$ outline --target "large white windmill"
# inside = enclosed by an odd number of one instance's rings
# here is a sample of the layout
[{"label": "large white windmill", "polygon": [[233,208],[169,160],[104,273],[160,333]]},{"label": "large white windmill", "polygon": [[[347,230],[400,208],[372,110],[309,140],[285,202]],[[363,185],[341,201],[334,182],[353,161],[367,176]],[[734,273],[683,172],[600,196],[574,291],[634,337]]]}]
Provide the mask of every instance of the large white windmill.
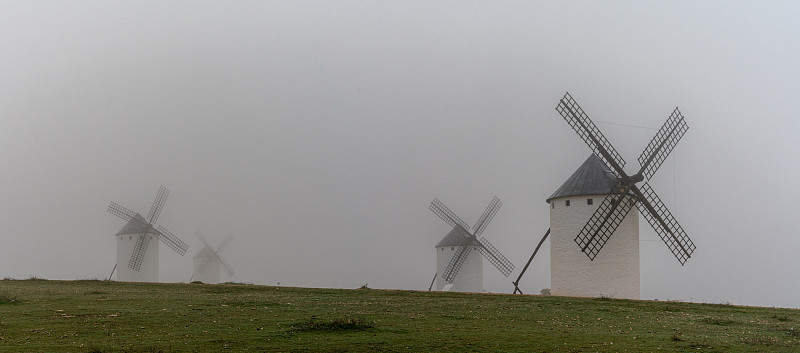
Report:
[{"label": "large white windmill", "polygon": [[[118,281],[144,282],[159,282],[159,268],[158,243],[153,246],[149,246],[151,240],[156,237],[180,255],[184,255],[188,248],[187,244],[182,241],[162,226],[155,226],[170,191],[161,185],[158,193],[146,219],[139,214],[124,207],[112,201],[109,206],[108,212],[126,221],[125,226],[116,234],[117,246],[117,262],[112,273],[116,270]],[[127,262],[127,266],[117,266],[121,263]]]},{"label": "large white windmill", "polygon": [[682,265],[690,258],[695,248],[694,244],[647,182],[640,186],[636,184],[652,177],[689,128],[677,107],[672,113],[639,157],[640,168],[636,174],[628,175],[623,169],[626,163],[568,92],[560,101],[556,109],[594,153],[546,200],[550,206],[550,228],[540,242],[515,284],[515,292],[521,292],[518,287],[519,280],[547,236],[551,235],[551,293],[555,295],[596,297],[603,296],[638,299],[640,295],[639,246],[639,231],[638,214],[643,215]]},{"label": "large white windmill", "polygon": [[202,249],[193,257],[193,274],[190,281],[199,281],[205,283],[213,284],[220,283],[220,269],[224,270],[228,277],[233,276],[234,271],[231,267],[220,255],[221,251],[229,245],[233,239],[233,235],[230,235],[214,250],[208,241],[199,232],[195,234],[200,238],[204,245]]},{"label": "large white windmill", "polygon": [[[495,197],[473,227],[471,233],[467,224],[436,198],[429,207],[433,212],[453,228],[436,246],[437,258],[437,273],[441,277],[435,277],[437,290],[465,292],[484,292],[483,283],[483,257],[488,260],[507,277],[515,266],[504,256],[485,238],[478,239],[502,205],[500,199]],[[477,253],[472,251],[477,249]]]}]

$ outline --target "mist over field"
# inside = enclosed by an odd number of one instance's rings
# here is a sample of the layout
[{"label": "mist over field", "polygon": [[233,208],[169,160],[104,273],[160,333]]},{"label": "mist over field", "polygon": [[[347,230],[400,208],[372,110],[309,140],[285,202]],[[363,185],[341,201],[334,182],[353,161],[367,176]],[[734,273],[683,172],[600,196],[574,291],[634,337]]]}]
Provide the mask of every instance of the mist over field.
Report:
[{"label": "mist over field", "polygon": [[[491,292],[511,293],[511,283],[550,224],[546,199],[592,153],[554,109],[568,90],[635,171],[637,157],[677,105],[685,117],[690,129],[650,183],[698,247],[683,267],[641,218],[641,298],[769,306],[800,307],[800,283],[793,274],[800,265],[800,218],[796,217],[800,196],[796,97],[800,96],[799,6],[795,2],[737,3],[719,1],[662,3],[565,1],[541,2],[314,2],[81,1],[60,3],[0,2],[0,164],[5,172],[0,183],[0,277],[68,279],[107,278],[117,260],[114,235],[126,223],[105,212],[111,200],[146,215],[160,184],[172,190],[158,222],[191,246],[183,257],[160,245],[160,279],[164,282],[188,282],[192,273],[191,258],[202,246],[197,230],[217,245],[230,233],[237,238],[222,254],[237,273],[226,280],[261,284],[309,287],[427,289],[435,270],[435,244],[451,230],[427,208],[436,196],[471,225],[495,194],[504,204],[483,235],[517,266],[508,279],[485,262],[484,287]],[[549,243],[545,244],[520,285],[527,294],[549,287]]]}]

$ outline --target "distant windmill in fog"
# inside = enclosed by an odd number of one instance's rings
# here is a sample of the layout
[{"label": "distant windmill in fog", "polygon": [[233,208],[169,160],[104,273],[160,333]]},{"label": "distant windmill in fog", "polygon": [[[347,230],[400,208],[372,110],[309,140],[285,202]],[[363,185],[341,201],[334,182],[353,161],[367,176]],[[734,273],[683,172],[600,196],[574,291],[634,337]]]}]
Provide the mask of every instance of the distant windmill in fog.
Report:
[{"label": "distant windmill in fog", "polygon": [[[453,228],[436,246],[437,258],[437,274],[441,274],[437,282],[437,290],[472,292],[483,292],[483,263],[481,255],[492,263],[503,275],[508,276],[514,267],[485,237],[477,240],[502,205],[500,198],[494,197],[484,213],[478,220],[470,233],[468,225],[436,198],[429,207],[433,212]],[[471,251],[477,249],[477,253]]]},{"label": "distant windmill in fog", "polygon": [[220,283],[220,268],[225,271],[228,276],[233,276],[234,272],[230,265],[221,257],[220,253],[225,248],[233,241],[233,235],[229,236],[214,250],[208,241],[198,232],[196,234],[204,244],[203,248],[194,256],[193,261],[194,272],[190,281],[199,281],[205,283]]},{"label": "distant windmill in fog", "polygon": [[[162,226],[154,227],[159,217],[170,191],[161,185],[158,193],[146,219],[139,214],[124,207],[112,201],[109,207],[108,212],[126,221],[126,225],[116,234],[117,242],[117,264],[114,268],[117,272],[117,280],[121,281],[144,282],[157,282],[159,278],[158,257],[158,244],[149,247],[150,242],[154,236],[159,239],[180,255],[184,255],[188,248],[187,244],[182,241]],[[117,266],[121,262],[127,262],[127,266]]]}]

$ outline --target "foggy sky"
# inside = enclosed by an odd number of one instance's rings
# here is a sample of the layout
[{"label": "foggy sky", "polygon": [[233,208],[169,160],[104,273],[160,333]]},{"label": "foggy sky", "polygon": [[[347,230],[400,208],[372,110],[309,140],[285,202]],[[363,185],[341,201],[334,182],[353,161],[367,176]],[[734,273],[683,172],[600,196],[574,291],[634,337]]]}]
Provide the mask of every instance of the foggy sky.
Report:
[{"label": "foggy sky", "polygon": [[[68,279],[106,278],[116,262],[114,235],[125,223],[106,212],[110,200],[146,214],[161,183],[172,191],[158,222],[192,246],[184,258],[161,245],[161,281],[187,282],[192,272],[191,258],[203,245],[193,234],[199,231],[216,244],[232,233],[236,238],[223,255],[237,272],[231,280],[270,285],[353,288],[366,284],[373,288],[426,289],[435,270],[435,245],[450,229],[427,208],[436,196],[472,225],[495,194],[505,203],[484,235],[517,266],[509,279],[485,262],[485,289],[510,293],[511,283],[550,224],[546,199],[591,153],[553,108],[568,90],[635,170],[635,159],[677,105],[691,128],[650,183],[698,246],[685,267],[680,265],[645,221],[641,220],[641,297],[799,308],[800,226],[797,98],[800,94],[799,6],[793,2],[744,3],[724,2],[435,2],[300,1],[284,2],[123,2],[2,2],[0,6],[0,160],[4,172],[0,186],[0,273],[1,277]],[[521,284],[528,294],[549,286],[549,246],[547,242]]]}]

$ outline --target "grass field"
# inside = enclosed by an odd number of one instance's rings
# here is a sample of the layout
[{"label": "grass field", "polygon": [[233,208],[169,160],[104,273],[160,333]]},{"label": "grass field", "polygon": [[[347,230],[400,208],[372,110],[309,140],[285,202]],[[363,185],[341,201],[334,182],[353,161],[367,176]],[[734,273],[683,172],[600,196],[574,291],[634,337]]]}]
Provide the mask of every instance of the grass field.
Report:
[{"label": "grass field", "polygon": [[753,308],[727,305],[510,295],[474,294],[357,289],[353,290],[271,287],[240,284],[211,285],[199,284],[146,284],[98,281],[1,280],[0,285],[0,352],[215,352],[219,351],[280,352],[547,352],[657,352],[779,352],[800,351],[800,311],[789,309]]}]

